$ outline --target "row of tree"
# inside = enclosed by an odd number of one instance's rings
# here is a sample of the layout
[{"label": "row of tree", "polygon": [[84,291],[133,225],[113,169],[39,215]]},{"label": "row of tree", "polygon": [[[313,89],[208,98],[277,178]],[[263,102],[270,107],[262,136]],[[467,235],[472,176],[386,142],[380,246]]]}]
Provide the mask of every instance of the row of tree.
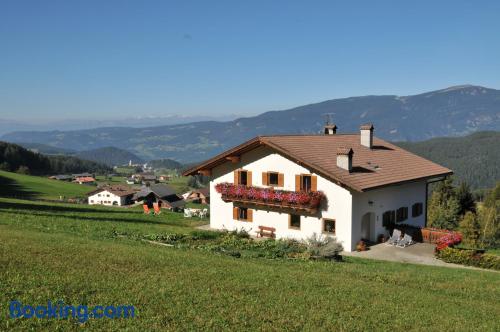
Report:
[{"label": "row of tree", "polygon": [[86,172],[103,174],[113,171],[109,166],[91,161],[85,160],[70,156],[48,156],[30,151],[18,145],[5,142],[0,142],[0,170],[15,172],[26,174],[45,175],[79,173]]},{"label": "row of tree", "polygon": [[438,183],[432,193],[428,206],[428,222],[431,227],[452,230],[460,230],[463,235],[463,243],[468,246],[475,247],[500,247],[500,182],[497,183],[496,187],[487,193],[483,202],[476,202],[469,186],[463,181],[458,187],[454,187],[452,178],[449,178],[444,181]]}]

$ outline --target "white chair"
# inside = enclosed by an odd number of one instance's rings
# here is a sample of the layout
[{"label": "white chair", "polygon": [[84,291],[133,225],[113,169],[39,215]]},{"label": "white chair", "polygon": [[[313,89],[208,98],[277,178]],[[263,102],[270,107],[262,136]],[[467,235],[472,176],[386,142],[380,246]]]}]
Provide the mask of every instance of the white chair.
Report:
[{"label": "white chair", "polygon": [[399,241],[396,244],[397,247],[403,248],[412,244],[413,244],[413,241],[411,236],[407,234],[405,234],[403,238]]},{"label": "white chair", "polygon": [[184,217],[187,218],[191,218],[193,215],[193,213],[191,209],[189,208],[185,208],[184,211]]},{"label": "white chair", "polygon": [[401,231],[397,229],[394,229],[393,234],[385,243],[387,245],[396,245],[401,239]]}]

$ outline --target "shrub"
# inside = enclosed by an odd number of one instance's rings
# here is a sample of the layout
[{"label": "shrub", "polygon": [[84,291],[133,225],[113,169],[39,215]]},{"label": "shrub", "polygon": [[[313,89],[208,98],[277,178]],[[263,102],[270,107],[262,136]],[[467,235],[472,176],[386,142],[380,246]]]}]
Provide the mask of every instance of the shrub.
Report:
[{"label": "shrub", "polygon": [[474,250],[466,250],[447,247],[437,252],[437,257],[446,262],[451,263],[473,266],[482,268],[500,270],[500,256],[484,253],[480,253]]},{"label": "shrub", "polygon": [[333,259],[340,260],[341,257],[340,253],[344,250],[341,244],[337,242],[335,238],[331,237],[318,236],[314,234],[306,240],[308,252],[310,253],[311,258],[318,258]]}]

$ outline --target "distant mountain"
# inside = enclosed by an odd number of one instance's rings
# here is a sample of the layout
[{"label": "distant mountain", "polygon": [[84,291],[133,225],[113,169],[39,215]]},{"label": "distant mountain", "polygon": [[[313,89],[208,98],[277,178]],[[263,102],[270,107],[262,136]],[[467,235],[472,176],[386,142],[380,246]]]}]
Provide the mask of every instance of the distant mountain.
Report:
[{"label": "distant mountain", "polygon": [[100,127],[113,127],[117,126],[138,128],[143,127],[167,125],[174,125],[199,121],[230,121],[239,117],[234,114],[208,116],[175,114],[168,114],[170,115],[157,116],[118,117],[114,119],[98,119],[92,118],[80,119],[46,120],[42,122],[38,119],[16,120],[0,118],[0,135],[10,132],[17,131],[47,131],[54,130],[58,128],[64,128],[67,130],[78,130],[95,128]]},{"label": "distant mountain", "polygon": [[105,164],[111,166],[116,166],[128,164],[130,161],[134,164],[141,164],[145,162],[136,155],[128,151],[119,148],[113,147],[104,147],[100,148],[91,150],[83,151],[76,153],[75,156],[82,159],[89,160]]},{"label": "distant mountain", "polygon": [[93,173],[106,174],[112,172],[111,168],[103,164],[92,161],[84,160],[72,156],[56,155],[45,155],[28,150],[19,145],[0,141],[0,170],[12,172],[18,172],[27,173],[35,175],[44,175],[67,174],[88,172]]},{"label": "distant mountain", "polygon": [[184,168],[184,165],[174,160],[168,159],[157,159],[159,160],[154,160],[148,161],[148,165],[154,168],[155,169],[165,168],[166,169],[179,169],[179,170]]},{"label": "distant mountain", "polygon": [[254,117],[241,118],[227,122],[206,121],[177,125],[137,128],[112,127],[73,131],[27,132],[15,132],[4,135],[2,139],[13,142],[28,142],[41,143],[68,149],[85,150],[109,146],[113,146],[126,149],[145,159],[170,158],[184,163],[206,159],[228,148],[257,135],[278,134],[317,133],[323,127],[325,113],[331,113],[334,121],[339,127],[339,132],[357,132],[360,124],[373,121],[375,128],[375,135],[390,141],[416,141],[443,136],[461,136],[482,130],[500,130],[500,91],[478,86],[467,85],[454,87],[412,96],[369,96],[338,99],[302,106],[288,110],[267,112]]},{"label": "distant mountain", "polygon": [[493,188],[498,180],[500,182],[500,132],[479,132],[468,136],[451,138],[436,138],[421,142],[404,142],[394,143],[401,147],[449,168],[453,170],[458,181],[465,181],[470,184],[473,189],[484,188]]},{"label": "distant mountain", "polygon": [[60,148],[44,144],[38,143],[29,143],[19,142],[17,144],[31,151],[48,155],[73,155],[77,153],[75,152],[77,151],[68,149]]}]

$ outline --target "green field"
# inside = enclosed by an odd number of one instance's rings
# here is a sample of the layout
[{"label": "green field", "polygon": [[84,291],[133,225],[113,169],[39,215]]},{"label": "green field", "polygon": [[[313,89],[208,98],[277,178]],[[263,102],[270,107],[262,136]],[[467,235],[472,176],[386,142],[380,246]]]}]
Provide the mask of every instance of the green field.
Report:
[{"label": "green field", "polygon": [[[195,227],[208,221],[197,219],[185,219],[182,214],[164,211],[160,216],[144,215],[139,208],[121,208],[40,202],[0,197],[0,330],[78,330],[83,327],[92,330],[281,330],[429,330],[500,331],[500,274],[495,272],[435,267],[347,258],[342,262],[255,258],[260,256],[246,253],[237,258],[197,247],[169,247],[152,244],[143,240],[170,234],[198,234]],[[9,319],[8,305],[11,300],[18,300],[24,304],[41,305],[59,300],[75,305],[135,305],[137,318],[125,319],[91,319],[83,324],[74,319]],[[33,193],[22,197],[56,199],[62,193],[69,197],[85,193],[89,187],[11,173],[0,172],[1,196],[8,196],[13,188],[21,193]]]},{"label": "green field", "polygon": [[83,326],[75,320],[39,319],[8,319],[8,301],[16,299],[25,304],[44,304],[49,300],[62,300],[68,304],[110,305],[131,304],[135,306],[137,317],[133,319],[96,319],[86,322],[83,327],[93,330],[284,330],[429,330],[498,331],[500,327],[500,273],[371,261],[349,258],[344,262],[321,262],[251,258],[235,258],[197,250],[172,248],[154,245],[128,237],[118,237],[114,234],[155,234],[168,232],[189,233],[203,221],[185,219],[179,214],[166,212],[158,216],[146,215],[135,209],[97,207],[93,206],[42,203],[2,198],[0,202],[0,285],[1,321],[0,329],[36,330],[79,329]]},{"label": "green field", "polygon": [[81,198],[86,197],[86,193],[92,191],[96,187],[76,184],[68,182],[53,180],[43,177],[24,175],[15,173],[0,171],[0,197],[12,197],[32,199],[42,199],[59,200],[61,195],[67,198]]}]

